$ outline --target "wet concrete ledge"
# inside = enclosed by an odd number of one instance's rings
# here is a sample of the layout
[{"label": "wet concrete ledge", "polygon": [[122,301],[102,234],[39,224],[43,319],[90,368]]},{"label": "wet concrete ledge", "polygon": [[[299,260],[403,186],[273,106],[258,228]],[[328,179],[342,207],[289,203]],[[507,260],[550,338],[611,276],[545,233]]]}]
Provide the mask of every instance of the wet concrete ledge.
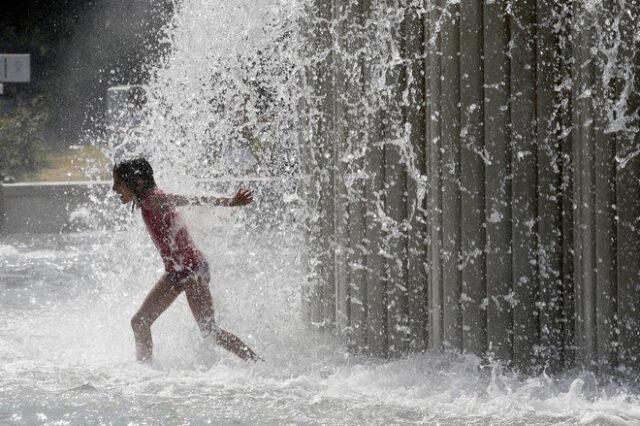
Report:
[{"label": "wet concrete ledge", "polygon": [[104,181],[92,181],[90,182],[38,182],[7,184],[0,185],[0,234],[31,233],[54,233],[74,230],[74,219],[84,206],[89,204],[91,196],[104,196],[110,188],[110,182]]}]

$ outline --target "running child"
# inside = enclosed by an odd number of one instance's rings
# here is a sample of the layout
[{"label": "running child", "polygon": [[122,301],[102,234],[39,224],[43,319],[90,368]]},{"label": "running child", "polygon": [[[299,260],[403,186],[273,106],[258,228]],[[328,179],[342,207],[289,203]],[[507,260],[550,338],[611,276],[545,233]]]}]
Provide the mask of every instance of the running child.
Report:
[{"label": "running child", "polygon": [[136,356],[139,361],[148,362],[152,360],[153,343],[150,328],[155,321],[184,290],[190,308],[201,331],[205,337],[212,336],[218,344],[244,360],[256,360],[260,359],[255,352],[234,335],[220,328],[215,324],[213,302],[208,284],[210,279],[208,264],[202,253],[193,242],[185,225],[176,209],[178,206],[206,204],[229,207],[246,205],[252,202],[252,192],[248,190],[240,190],[231,198],[221,198],[209,196],[190,197],[165,193],[157,188],[154,180],[152,167],[143,157],[118,163],[113,168],[113,189],[119,196],[123,204],[131,202],[141,209],[142,217],[153,241],[160,252],[165,268],[165,272],[146,297],[143,303],[131,320],[136,346]]}]

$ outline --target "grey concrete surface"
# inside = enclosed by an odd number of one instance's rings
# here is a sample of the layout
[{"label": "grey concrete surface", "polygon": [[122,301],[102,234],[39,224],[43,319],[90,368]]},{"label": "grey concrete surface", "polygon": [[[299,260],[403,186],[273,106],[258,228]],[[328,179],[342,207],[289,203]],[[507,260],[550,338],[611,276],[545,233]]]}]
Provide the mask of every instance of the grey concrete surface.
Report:
[{"label": "grey concrete surface", "polygon": [[82,209],[90,204],[90,197],[103,197],[110,188],[110,182],[68,182],[37,182],[33,183],[0,184],[0,233],[4,234],[23,233],[49,233],[66,232],[91,225],[83,222],[89,219]]}]

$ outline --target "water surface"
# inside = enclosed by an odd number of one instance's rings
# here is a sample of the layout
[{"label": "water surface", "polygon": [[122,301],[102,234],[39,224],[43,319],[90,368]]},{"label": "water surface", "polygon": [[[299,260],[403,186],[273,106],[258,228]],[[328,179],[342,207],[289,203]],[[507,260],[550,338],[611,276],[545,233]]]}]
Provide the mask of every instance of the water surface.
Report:
[{"label": "water surface", "polygon": [[135,226],[129,232],[3,237],[0,244],[0,425],[155,424],[281,425],[500,424],[509,425],[640,424],[640,402],[637,391],[619,384],[604,384],[588,372],[574,371],[557,378],[525,378],[496,369],[479,370],[477,357],[428,353],[390,361],[359,358],[348,353],[334,336],[311,331],[301,321],[302,254],[296,243],[240,230],[232,237],[213,228],[194,230],[213,268],[212,283],[219,325],[238,334],[267,360],[250,366],[202,339],[182,297],[153,326],[156,360],[151,366],[136,363],[129,319],[161,271],[161,264],[141,226]]}]

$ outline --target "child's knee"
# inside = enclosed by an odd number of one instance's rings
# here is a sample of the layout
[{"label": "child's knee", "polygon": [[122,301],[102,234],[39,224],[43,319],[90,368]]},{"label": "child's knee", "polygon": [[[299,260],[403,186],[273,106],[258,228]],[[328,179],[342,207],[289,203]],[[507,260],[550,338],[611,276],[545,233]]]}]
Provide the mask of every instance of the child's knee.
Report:
[{"label": "child's knee", "polygon": [[131,325],[132,329],[136,332],[143,331],[147,329],[150,329],[151,324],[146,320],[144,316],[137,314],[135,314],[131,319]]},{"label": "child's knee", "polygon": [[200,330],[203,337],[206,338],[212,337],[218,344],[219,342],[221,333],[219,329],[215,323],[210,321],[200,323]]}]

